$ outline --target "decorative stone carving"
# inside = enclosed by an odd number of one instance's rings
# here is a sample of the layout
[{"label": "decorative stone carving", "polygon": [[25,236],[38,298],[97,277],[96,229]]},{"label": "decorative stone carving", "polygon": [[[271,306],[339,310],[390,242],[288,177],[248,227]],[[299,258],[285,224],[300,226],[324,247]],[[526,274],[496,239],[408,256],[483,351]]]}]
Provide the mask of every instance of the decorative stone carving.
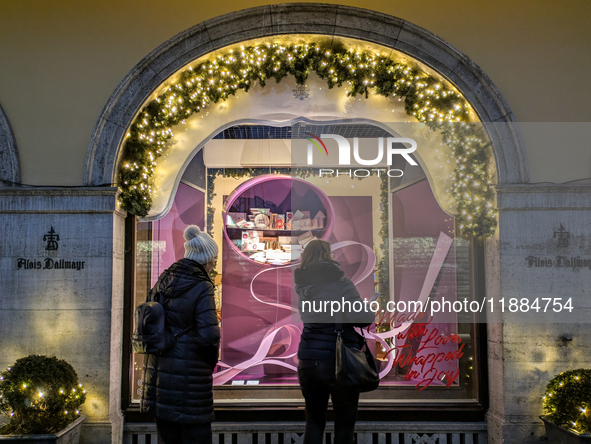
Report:
[{"label": "decorative stone carving", "polygon": [[0,179],[4,180],[9,182],[0,182],[0,186],[9,186],[13,183],[20,183],[20,166],[16,142],[8,120],[1,106],[0,107]]}]

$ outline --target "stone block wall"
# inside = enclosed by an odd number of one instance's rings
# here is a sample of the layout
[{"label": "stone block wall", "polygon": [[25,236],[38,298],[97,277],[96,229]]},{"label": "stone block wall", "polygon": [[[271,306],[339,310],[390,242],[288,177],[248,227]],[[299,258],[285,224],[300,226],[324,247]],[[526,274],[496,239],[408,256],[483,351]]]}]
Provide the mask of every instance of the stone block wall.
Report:
[{"label": "stone block wall", "polygon": [[[579,368],[591,368],[591,267],[578,267],[566,266],[566,261],[572,258],[591,261],[591,187],[586,185],[523,185],[498,187],[499,223],[498,237],[490,241],[487,247],[487,297],[528,299],[543,298],[572,298],[573,311],[543,313],[545,302],[539,311],[509,313],[495,314],[496,323],[488,326],[490,395],[491,403],[488,416],[489,443],[510,443],[531,444],[544,442],[545,431],[539,416],[543,414],[542,401],[548,381],[562,371]],[[532,256],[544,262],[529,261]],[[569,242],[559,242],[560,238],[566,238]]]},{"label": "stone block wall", "polygon": [[[122,313],[123,309],[123,266],[124,212],[119,211],[116,205],[116,188],[34,189],[0,188],[0,278],[2,285],[0,296],[0,367],[5,368],[19,358],[32,354],[54,355],[69,362],[75,369],[87,392],[87,400],[82,410],[88,417],[83,430],[83,443],[120,442],[122,434],[122,416],[120,410]],[[46,249],[53,239],[58,250]]]}]

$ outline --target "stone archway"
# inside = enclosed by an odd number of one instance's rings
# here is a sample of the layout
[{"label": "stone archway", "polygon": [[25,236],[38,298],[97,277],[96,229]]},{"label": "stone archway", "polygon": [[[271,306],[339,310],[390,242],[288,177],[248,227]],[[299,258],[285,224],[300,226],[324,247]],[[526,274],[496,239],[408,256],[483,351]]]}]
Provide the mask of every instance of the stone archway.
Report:
[{"label": "stone archway", "polygon": [[[97,123],[88,148],[84,176],[84,185],[98,185],[116,182],[117,163],[125,133],[137,113],[156,88],[180,68],[201,56],[223,47],[250,39],[288,34],[302,33],[351,38],[376,43],[404,53],[430,67],[453,83],[470,103],[482,122],[513,123],[515,119],[509,107],[495,86],[479,67],[463,54],[438,37],[416,25],[394,17],[368,10],[348,6],[317,4],[282,4],[247,9],[205,21],[177,35],[146,56],[123,80],[110,98]],[[515,125],[494,125],[489,128],[497,170],[498,184],[526,183],[530,180],[526,155],[520,133]]]},{"label": "stone archway", "polygon": [[[495,86],[482,70],[467,57],[449,44],[421,27],[391,16],[355,7],[309,3],[262,6],[232,13],[203,22],[181,33],[164,43],[147,56],[126,76],[113,93],[98,120],[88,147],[84,175],[84,185],[94,186],[116,182],[118,161],[126,132],[143,105],[162,84],[181,68],[200,57],[227,46],[253,39],[290,34],[315,34],[330,38],[346,38],[378,44],[405,54],[429,67],[454,84],[470,104],[482,122],[498,122],[506,125],[490,125],[488,129],[495,160],[497,184],[502,185],[529,183],[529,169],[524,146],[513,115],[509,107]],[[498,242],[491,242],[486,252],[487,257],[499,256]],[[498,289],[493,277],[487,284],[493,292]],[[489,335],[501,342],[502,330]],[[502,385],[502,380],[494,382]]]},{"label": "stone archway", "polygon": [[5,185],[12,185],[9,183],[20,183],[20,165],[16,141],[9,122],[1,106],[0,107],[0,179],[7,181],[0,184],[0,186]]}]

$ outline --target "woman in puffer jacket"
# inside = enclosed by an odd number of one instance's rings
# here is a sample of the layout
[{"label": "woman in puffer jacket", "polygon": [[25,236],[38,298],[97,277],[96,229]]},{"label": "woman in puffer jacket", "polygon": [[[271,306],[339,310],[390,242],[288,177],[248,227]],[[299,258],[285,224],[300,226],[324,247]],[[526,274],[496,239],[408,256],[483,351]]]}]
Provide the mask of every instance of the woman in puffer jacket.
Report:
[{"label": "woman in puffer jacket", "polygon": [[192,224],[185,231],[185,258],[178,261],[162,273],[149,295],[150,300],[157,300],[164,305],[166,327],[173,335],[189,329],[186,333],[179,337],[171,349],[159,355],[147,355],[145,364],[142,390],[141,411],[156,417],[159,444],[212,443],[211,423],[214,419],[212,384],[212,374],[218,360],[220,335],[214,299],[214,286],[209,276],[217,261],[218,247],[211,237]]},{"label": "woman in puffer jacket", "polygon": [[342,392],[335,388],[335,353],[338,323],[342,323],[342,338],[348,346],[358,348],[363,346],[363,338],[355,331],[353,327],[365,327],[374,322],[374,314],[370,311],[363,311],[359,313],[341,313],[338,320],[331,318],[330,303],[327,304],[328,311],[317,312],[302,309],[304,302],[309,301],[308,308],[316,301],[316,307],[324,306],[325,301],[351,302],[363,301],[351,280],[345,277],[338,264],[332,258],[330,244],[320,240],[313,240],[305,247],[300,267],[295,270],[295,287],[299,300],[300,313],[304,326],[298,351],[298,376],[305,403],[306,424],[304,444],[321,444],[323,439],[329,395],[333,404],[335,424],[334,444],[352,444],[359,397],[359,393],[355,391]]}]

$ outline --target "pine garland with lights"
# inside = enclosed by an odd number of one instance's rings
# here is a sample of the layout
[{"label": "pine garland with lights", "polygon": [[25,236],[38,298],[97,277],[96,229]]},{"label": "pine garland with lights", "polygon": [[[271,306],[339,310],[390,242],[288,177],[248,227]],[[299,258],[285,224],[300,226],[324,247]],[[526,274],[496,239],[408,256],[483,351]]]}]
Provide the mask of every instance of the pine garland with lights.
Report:
[{"label": "pine garland with lights", "polygon": [[36,355],[30,355],[16,361],[16,363],[0,374],[0,411],[10,421],[0,430],[0,434],[40,434],[55,433],[64,428],[80,416],[79,408],[85,402],[86,392],[78,380],[77,374],[72,366],[65,361],[52,357]]},{"label": "pine garland with lights", "polygon": [[240,90],[248,91],[253,84],[258,83],[263,87],[270,78],[278,82],[288,75],[293,75],[298,85],[304,85],[310,73],[315,72],[330,88],[346,85],[346,95],[353,97],[360,94],[367,98],[373,92],[386,97],[395,96],[405,99],[405,112],[442,134],[444,142],[450,146],[453,158],[457,162],[452,193],[458,205],[458,220],[461,232],[476,236],[491,236],[496,226],[496,212],[492,204],[493,194],[492,183],[487,173],[489,158],[486,152],[487,143],[477,136],[476,125],[468,123],[469,105],[460,94],[446,87],[437,79],[412,67],[372,53],[349,50],[342,46],[327,48],[311,43],[286,45],[271,43],[231,51],[179,72],[179,80],[141,110],[126,136],[121,167],[119,172],[120,200],[124,209],[139,216],[146,216],[151,206],[152,186],[150,182],[158,158],[162,155],[168,141],[174,136],[172,128],[185,122],[188,117],[205,109],[210,105],[226,99]]},{"label": "pine garland with lights", "polygon": [[546,417],[552,422],[557,425],[569,428],[580,434],[583,433],[591,433],[591,369],[578,369],[561,373],[552,379],[548,384],[546,388],[546,393],[543,399],[543,405],[547,414]]}]

